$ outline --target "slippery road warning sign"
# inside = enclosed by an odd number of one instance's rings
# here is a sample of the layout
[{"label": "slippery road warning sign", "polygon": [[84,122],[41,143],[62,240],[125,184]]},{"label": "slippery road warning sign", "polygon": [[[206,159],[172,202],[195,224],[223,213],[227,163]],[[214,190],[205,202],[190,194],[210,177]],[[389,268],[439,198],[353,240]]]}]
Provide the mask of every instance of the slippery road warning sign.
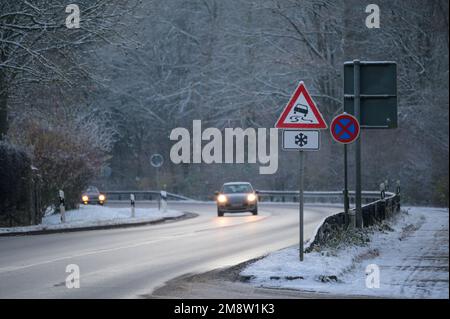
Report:
[{"label": "slippery road warning sign", "polygon": [[324,120],[322,115],[316,106],[308,92],[303,82],[300,82],[297,88],[274,126],[277,128],[310,129],[326,129],[327,125]]},{"label": "slippery road warning sign", "polygon": [[283,141],[282,146],[283,150],[311,151],[315,151],[319,150],[320,146],[320,135],[319,131],[315,130],[314,131],[310,130],[283,130]]},{"label": "slippery road warning sign", "polygon": [[334,140],[340,143],[344,144],[348,144],[354,142],[358,138],[360,130],[360,126],[358,120],[353,116],[349,114],[344,113],[335,117],[332,122],[330,128],[331,134]]},{"label": "slippery road warning sign", "polygon": [[[305,151],[318,150],[320,147],[320,132],[316,130],[326,129],[327,125],[324,120],[323,117],[310,96],[303,82],[300,82],[297,88],[275,124],[275,128],[283,129],[283,150],[295,150],[299,151],[300,166],[299,173],[299,222],[299,258],[302,262],[304,258],[304,163]],[[292,130],[294,129],[302,129],[300,130]]]}]

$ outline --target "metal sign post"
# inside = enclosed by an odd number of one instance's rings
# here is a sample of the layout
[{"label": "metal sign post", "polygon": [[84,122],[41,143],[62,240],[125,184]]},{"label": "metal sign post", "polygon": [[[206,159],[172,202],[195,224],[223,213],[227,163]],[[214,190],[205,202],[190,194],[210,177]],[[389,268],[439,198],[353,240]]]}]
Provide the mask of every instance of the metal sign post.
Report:
[{"label": "metal sign post", "polygon": [[[355,197],[355,217],[353,226],[360,228],[362,228],[363,224],[362,215],[361,180],[361,136],[355,142],[355,162],[356,174]],[[360,60],[354,60],[354,115],[358,122],[360,122]]]},{"label": "metal sign post", "polygon": [[157,153],[155,154],[153,154],[150,158],[150,163],[155,169],[156,167],[156,186],[159,191],[160,189],[160,183],[159,170],[162,165],[163,165],[164,161],[164,159],[162,155]]},{"label": "metal sign post", "polygon": [[344,212],[346,221],[345,221],[347,226],[348,226],[350,222],[349,213],[349,200],[348,179],[348,169],[347,148],[347,144],[344,144],[344,189],[343,193],[344,199]]},{"label": "metal sign post", "polygon": [[303,261],[304,257],[304,155],[305,157],[304,151],[300,151],[300,158],[299,165],[300,163],[299,175],[300,173],[299,180],[299,234],[299,257],[300,261]]},{"label": "metal sign post", "polygon": [[299,165],[300,165],[299,170],[299,258],[302,262],[304,258],[304,176],[305,156],[305,151],[316,151],[320,149],[320,132],[317,130],[284,130],[282,136],[282,149],[286,151],[299,151],[300,156]]}]

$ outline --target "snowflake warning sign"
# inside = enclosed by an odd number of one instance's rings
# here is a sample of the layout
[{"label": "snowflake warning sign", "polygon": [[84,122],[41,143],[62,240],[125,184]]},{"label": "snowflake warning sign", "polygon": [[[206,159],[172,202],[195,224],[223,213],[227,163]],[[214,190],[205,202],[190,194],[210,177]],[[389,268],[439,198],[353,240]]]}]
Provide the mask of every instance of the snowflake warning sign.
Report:
[{"label": "snowflake warning sign", "polygon": [[283,130],[282,141],[282,146],[283,150],[311,151],[316,151],[320,149],[320,132],[317,130]]}]

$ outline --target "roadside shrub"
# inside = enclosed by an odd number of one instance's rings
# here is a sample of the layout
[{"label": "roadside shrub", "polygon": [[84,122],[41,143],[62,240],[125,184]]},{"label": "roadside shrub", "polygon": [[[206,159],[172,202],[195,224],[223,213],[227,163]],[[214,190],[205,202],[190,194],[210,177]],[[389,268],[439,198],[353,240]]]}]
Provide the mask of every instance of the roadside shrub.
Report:
[{"label": "roadside shrub", "polygon": [[5,227],[27,225],[32,224],[33,218],[31,208],[31,191],[32,179],[31,160],[28,154],[23,150],[4,141],[0,141],[0,227]]},{"label": "roadside shrub", "polygon": [[42,178],[42,189],[41,194],[44,207],[52,207],[57,209],[59,205],[58,198],[58,190],[62,189],[65,193],[65,201],[67,209],[72,209],[77,207],[80,199],[80,194],[93,176],[99,171],[103,158],[91,145],[87,145],[75,138],[71,135],[59,129],[53,129],[42,127],[38,125],[30,125],[26,128],[28,144],[32,146],[33,160],[33,164],[38,168]]},{"label": "roadside shrub", "polygon": [[101,166],[107,158],[107,153],[112,143],[112,132],[103,126],[101,120],[96,116],[81,116],[76,108],[66,108],[54,113],[50,113],[41,111],[25,118],[16,118],[9,132],[9,136],[14,142],[27,148],[32,156],[32,163],[38,169],[41,180],[41,197],[42,207],[51,209],[55,212],[59,209],[58,190],[63,190],[65,194],[66,209],[76,208],[79,204],[81,193],[91,180],[99,175]]}]

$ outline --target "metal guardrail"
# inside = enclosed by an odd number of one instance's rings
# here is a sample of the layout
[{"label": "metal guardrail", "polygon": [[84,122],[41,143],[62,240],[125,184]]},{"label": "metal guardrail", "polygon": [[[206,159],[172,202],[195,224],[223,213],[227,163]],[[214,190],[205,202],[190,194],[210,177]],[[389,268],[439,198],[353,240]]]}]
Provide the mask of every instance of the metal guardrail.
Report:
[{"label": "metal guardrail", "polygon": [[[281,202],[298,202],[299,191],[276,191],[260,190],[258,193],[260,201]],[[343,200],[344,192],[336,191],[304,191],[304,197],[310,199],[322,199],[326,198],[328,199]],[[362,199],[366,201],[366,203],[376,200],[380,199],[382,195],[380,191],[362,191]],[[355,192],[350,190],[349,195],[351,201],[354,201]],[[394,193],[386,192],[385,195],[390,196],[396,195]]]},{"label": "metal guardrail", "polygon": [[[362,206],[362,211],[363,227],[368,227],[377,224],[399,212],[401,207],[401,196],[400,192],[393,193],[391,192],[385,192],[385,197],[381,198]],[[339,232],[343,229],[349,226],[349,219],[344,212],[342,212],[330,216],[325,219],[322,224],[317,230],[306,250],[306,252],[310,252],[314,250],[314,248],[332,239],[338,240]],[[354,212],[354,208],[350,210]]]},{"label": "metal guardrail", "polygon": [[[136,191],[121,190],[117,191],[106,191],[102,192],[107,196],[107,200],[116,200],[123,201],[130,200],[130,195],[134,193],[136,201],[145,200],[158,200],[160,195],[160,191]],[[259,200],[269,202],[298,202],[299,191],[284,191],[260,190],[258,193]],[[304,197],[310,200],[320,201],[324,202],[324,198],[329,202],[333,200],[342,202],[343,198],[343,192],[339,191],[304,191]],[[380,199],[382,195],[380,191],[362,191],[362,198],[367,203]],[[168,200],[194,200],[188,197],[167,192]],[[354,199],[354,192],[350,191],[349,195],[352,202]],[[385,194],[387,197],[395,195],[394,193],[386,192]],[[213,199],[212,194],[210,199]]]},{"label": "metal guardrail", "polygon": [[[145,200],[159,200],[160,196],[160,191],[102,191],[106,196],[108,200],[117,200],[122,201],[130,200],[130,194],[134,194],[136,201]],[[167,192],[167,199],[170,200],[192,200],[192,199],[184,196]]]}]

